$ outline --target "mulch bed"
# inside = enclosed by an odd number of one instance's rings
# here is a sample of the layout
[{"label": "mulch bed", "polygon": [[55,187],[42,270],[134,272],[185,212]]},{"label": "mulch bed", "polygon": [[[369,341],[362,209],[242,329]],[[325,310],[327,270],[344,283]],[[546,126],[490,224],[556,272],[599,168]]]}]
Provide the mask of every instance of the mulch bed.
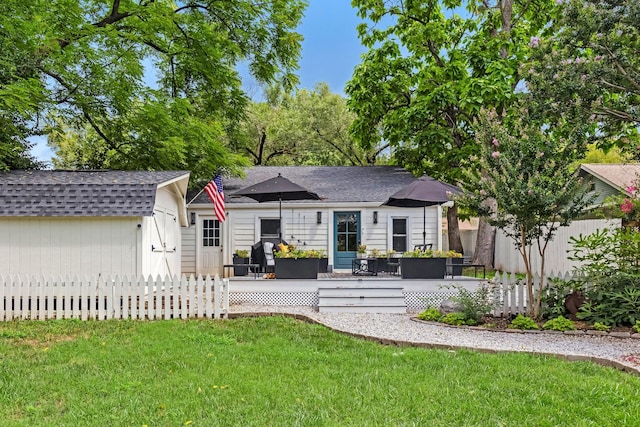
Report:
[{"label": "mulch bed", "polygon": [[[506,330],[511,322],[509,318],[486,316],[483,319],[483,323],[478,326],[493,330]],[[576,330],[594,330],[590,325],[583,321],[578,320],[574,322]],[[631,327],[627,327],[622,326],[618,327],[612,327],[608,332],[628,332],[632,334],[636,332]],[[543,330],[543,326],[546,321],[536,322],[541,330]]]}]

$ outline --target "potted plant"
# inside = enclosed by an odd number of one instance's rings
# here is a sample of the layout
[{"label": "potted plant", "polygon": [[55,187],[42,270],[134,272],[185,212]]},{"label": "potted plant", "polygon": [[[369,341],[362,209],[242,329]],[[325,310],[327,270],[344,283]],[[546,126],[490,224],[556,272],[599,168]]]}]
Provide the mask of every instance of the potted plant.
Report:
[{"label": "potted plant", "polygon": [[401,277],[404,279],[444,279],[446,271],[446,258],[443,252],[436,250],[416,250],[404,252],[400,260]]},{"label": "potted plant", "polygon": [[321,254],[319,250],[307,250],[297,249],[294,245],[289,245],[286,249],[275,252],[275,275],[276,279],[317,279],[319,265],[319,261]]},{"label": "potted plant", "polygon": [[357,257],[360,258],[366,258],[367,246],[364,244],[360,244],[357,248]]},{"label": "potted plant", "polygon": [[[233,255],[233,265],[240,264],[249,264],[249,251],[247,250],[237,249]],[[234,266],[234,276],[246,276],[248,273],[248,267]]]}]

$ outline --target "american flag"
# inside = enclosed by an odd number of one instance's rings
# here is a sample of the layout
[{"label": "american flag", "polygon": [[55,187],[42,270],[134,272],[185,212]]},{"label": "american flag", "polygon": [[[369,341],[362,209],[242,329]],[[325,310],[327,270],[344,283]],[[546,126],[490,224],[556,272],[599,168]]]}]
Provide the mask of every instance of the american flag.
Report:
[{"label": "american flag", "polygon": [[214,179],[205,186],[204,190],[208,195],[212,202],[214,206],[214,211],[217,217],[220,222],[224,222],[226,218],[225,211],[225,205],[223,189],[222,178],[220,174],[217,174]]}]

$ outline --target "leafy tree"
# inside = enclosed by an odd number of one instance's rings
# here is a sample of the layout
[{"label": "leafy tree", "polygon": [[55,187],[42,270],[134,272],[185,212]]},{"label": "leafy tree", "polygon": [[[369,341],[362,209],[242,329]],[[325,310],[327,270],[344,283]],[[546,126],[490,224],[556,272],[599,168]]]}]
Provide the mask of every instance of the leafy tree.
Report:
[{"label": "leafy tree", "polygon": [[627,163],[633,160],[629,153],[620,149],[619,147],[613,147],[605,151],[603,148],[597,148],[596,144],[592,143],[587,146],[587,151],[584,157],[579,163],[604,163],[608,164]]},{"label": "leafy tree", "polygon": [[383,158],[382,153],[388,146],[374,147],[365,150],[354,144],[348,130],[354,118],[354,114],[347,110],[345,99],[340,95],[331,93],[326,83],[320,83],[311,91],[305,89],[290,93],[282,92],[278,87],[272,87],[267,90],[265,102],[251,103],[246,119],[242,123],[241,131],[230,137],[230,145],[238,152],[245,152],[255,165],[359,165],[374,164]]},{"label": "leafy tree", "polygon": [[[554,10],[553,1],[538,2],[502,0],[494,2],[428,0],[421,2],[398,0],[354,0],[353,5],[358,7],[360,16],[372,25],[363,22],[358,29],[361,40],[369,49],[347,86],[350,107],[358,116],[352,128],[354,137],[365,148],[383,140],[391,144],[396,162],[418,175],[425,173],[453,184],[463,180],[462,162],[478,154],[478,146],[474,142],[473,122],[482,107],[502,108],[509,103],[522,76],[520,66],[528,54],[530,38],[543,30]],[[476,261],[491,265],[493,258],[493,232],[482,225],[479,234]],[[450,247],[458,251],[462,249],[457,228],[456,207],[447,212]],[[464,17],[454,12],[464,7],[468,10]]]},{"label": "leafy tree", "polygon": [[549,36],[537,40],[533,58],[534,62],[529,71],[529,90],[539,93],[539,97],[548,99],[542,107],[558,116],[575,115],[598,123],[598,132],[592,134],[599,147],[607,149],[615,145],[639,159],[638,126],[640,122],[640,59],[638,55],[640,48],[640,3],[632,0],[570,0],[562,2],[562,13],[551,23]]},{"label": "leafy tree", "polygon": [[[475,210],[490,223],[502,230],[510,238],[521,255],[525,265],[529,316],[539,318],[544,288],[545,258],[547,246],[560,226],[566,226],[589,206],[594,199],[587,197],[588,187],[582,184],[572,163],[582,155],[584,136],[589,123],[577,128],[573,123],[566,123],[567,129],[552,127],[528,112],[528,108],[536,101],[529,96],[499,116],[493,110],[479,115],[476,136],[480,150],[479,164],[483,174],[470,170],[475,175],[466,181],[478,183],[473,187],[469,186],[460,201]],[[535,284],[531,256],[535,249],[541,258],[539,281]],[[488,205],[483,202],[489,198],[496,200],[498,205]]]},{"label": "leafy tree", "polygon": [[[31,145],[26,138],[33,135],[29,128],[29,119],[37,110],[37,105],[40,99],[39,94],[41,86],[36,70],[29,63],[29,59],[22,50],[22,40],[17,40],[15,44],[10,36],[12,31],[21,29],[30,23],[17,20],[9,25],[0,25],[0,170],[37,168],[41,166],[29,153]],[[0,14],[5,15],[7,3],[2,2],[0,6]]]},{"label": "leafy tree", "polygon": [[[0,7],[0,27],[4,32],[3,46],[12,46],[14,53],[2,55],[3,66],[13,78],[0,81],[4,93],[22,94],[27,87],[31,96],[15,96],[13,105],[1,105],[5,114],[22,113],[33,126],[38,118],[51,118],[47,131],[88,137],[84,145],[100,141],[108,155],[109,165],[131,169],[192,168],[191,160],[204,158],[196,173],[210,174],[221,167],[233,168],[238,159],[223,147],[223,129],[231,128],[242,118],[248,99],[241,89],[241,81],[236,66],[243,60],[257,81],[267,83],[279,82],[286,87],[293,87],[297,82],[294,72],[299,57],[301,36],[295,32],[306,4],[303,0],[228,0],[223,2],[212,0],[190,0],[176,3],[168,0],[113,0],[106,2],[99,0],[5,0]],[[12,137],[20,140],[24,136],[14,131]]]}]

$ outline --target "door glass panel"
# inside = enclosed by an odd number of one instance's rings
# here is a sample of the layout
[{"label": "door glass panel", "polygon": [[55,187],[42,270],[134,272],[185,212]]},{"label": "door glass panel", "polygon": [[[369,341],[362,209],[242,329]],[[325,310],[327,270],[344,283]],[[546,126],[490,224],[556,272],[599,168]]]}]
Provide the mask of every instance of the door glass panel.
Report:
[{"label": "door glass panel", "polygon": [[352,214],[352,215],[349,216],[348,221],[348,231],[349,233],[353,233],[357,231],[357,223],[356,216]]},{"label": "door glass panel", "polygon": [[346,220],[344,216],[340,215],[337,219],[337,232],[342,233],[346,232]]},{"label": "door glass panel", "polygon": [[204,219],[202,223],[202,243],[204,247],[220,247],[220,222],[216,219],[217,220],[208,219]]},{"label": "door glass panel", "polygon": [[346,236],[343,234],[341,234],[337,236],[337,250],[340,251],[346,251]]},{"label": "door glass panel", "polygon": [[348,244],[347,251],[357,251],[357,245],[358,247],[357,238],[357,234],[348,234],[347,239]]}]

